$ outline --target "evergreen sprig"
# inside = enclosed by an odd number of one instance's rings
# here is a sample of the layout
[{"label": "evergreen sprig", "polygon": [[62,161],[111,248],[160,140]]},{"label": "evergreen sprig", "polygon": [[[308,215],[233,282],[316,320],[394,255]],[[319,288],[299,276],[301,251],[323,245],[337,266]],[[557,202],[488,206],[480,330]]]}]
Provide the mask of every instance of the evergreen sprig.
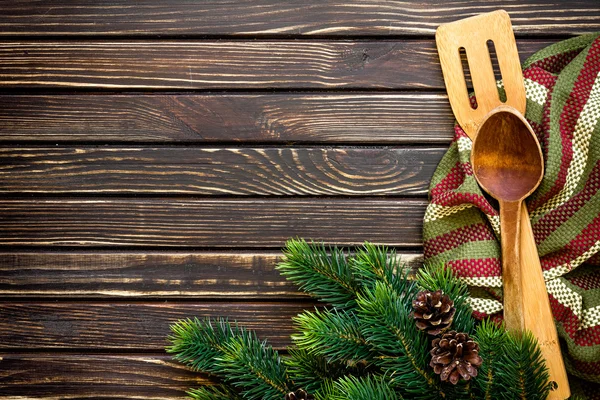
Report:
[{"label": "evergreen sprig", "polygon": [[199,391],[194,392],[194,396],[204,396],[208,399],[222,394],[224,389],[228,393],[235,392],[234,387],[239,389],[244,399],[255,400],[266,399],[281,399],[289,390],[286,366],[282,362],[278,352],[264,342],[259,341],[255,333],[240,327],[236,324],[232,325],[225,319],[220,318],[214,321],[209,319],[200,320],[196,318],[181,321],[171,326],[172,334],[169,338],[171,345],[167,347],[167,352],[175,353],[175,358],[197,371],[217,376],[225,382],[221,389]]},{"label": "evergreen sprig", "polygon": [[474,390],[481,399],[526,399],[539,400],[546,399],[552,386],[541,352],[536,340],[529,331],[517,336],[506,331],[503,326],[499,326],[488,320],[481,323],[477,329],[476,338],[480,347],[480,355],[483,359],[483,363],[480,368],[480,374],[476,380]]},{"label": "evergreen sprig", "polygon": [[283,359],[288,367],[289,376],[297,388],[302,388],[310,393],[315,393],[323,391],[326,386],[332,384],[337,379],[347,374],[348,370],[347,364],[340,362],[332,362],[322,355],[316,355],[310,353],[304,349],[298,348],[290,348],[288,357]]},{"label": "evergreen sprig", "polygon": [[472,316],[472,309],[468,302],[468,298],[469,294],[467,285],[453,275],[451,269],[443,266],[432,266],[430,265],[418,270],[417,275],[417,283],[423,290],[435,291],[440,289],[453,300],[456,311],[453,320],[453,324],[454,330],[471,334],[474,333],[475,321]]},{"label": "evergreen sprig", "polygon": [[172,335],[167,338],[172,344],[166,348],[167,352],[175,354],[174,358],[179,361],[189,366],[194,370],[218,375],[221,371],[218,363],[215,363],[215,359],[224,354],[224,349],[223,345],[234,338],[239,337],[243,334],[244,329],[235,324],[231,324],[225,319],[220,318],[216,320],[207,319],[201,320],[194,318],[179,321],[171,326]]},{"label": "evergreen sprig", "polygon": [[398,292],[384,283],[377,282],[373,290],[368,291],[358,299],[360,317],[364,322],[364,334],[367,339],[380,354],[373,360],[386,372],[392,377],[394,385],[411,398],[426,399],[438,399],[446,396],[441,390],[439,381],[428,366],[429,352],[429,338],[422,332],[418,331],[411,316],[411,302],[417,291],[416,284],[409,285],[404,292]]},{"label": "evergreen sprig", "polygon": [[304,291],[335,307],[344,308],[352,308],[355,304],[355,296],[361,286],[354,275],[352,267],[348,262],[347,256],[343,249],[332,247],[327,248],[324,244],[308,243],[303,239],[288,241],[284,250],[285,258],[277,267],[281,274],[291,281],[295,283]]},{"label": "evergreen sprig", "polygon": [[243,334],[224,343],[224,351],[222,355],[215,358],[219,365],[226,381],[242,390],[242,394],[246,399],[255,400],[281,399],[291,389],[288,385],[287,369],[276,350],[264,342],[259,341],[254,332],[243,331]]},{"label": "evergreen sprig", "polygon": [[408,271],[405,271],[395,250],[391,250],[384,246],[377,246],[368,242],[358,249],[355,256],[349,260],[354,270],[354,274],[364,288],[372,288],[376,282],[382,282],[392,287],[399,288],[407,282],[406,278]]},{"label": "evergreen sprig", "polygon": [[[189,396],[197,400],[248,399],[283,399],[286,393],[301,387],[313,394],[317,400],[366,399],[372,400],[405,399],[544,399],[550,389],[547,372],[537,342],[527,333],[515,338],[501,327],[487,320],[476,326],[468,300],[468,289],[449,269],[438,267],[421,268],[414,278],[410,277],[393,250],[367,243],[353,255],[337,248],[291,239],[284,250],[285,258],[278,266],[280,272],[306,292],[329,304],[327,308],[303,312],[294,318],[293,347],[289,349],[289,356],[282,357],[264,341],[260,341],[255,334],[225,320],[183,320],[172,326],[171,344],[167,350],[175,354],[175,358],[196,370],[221,378],[221,385],[189,391]],[[450,297],[456,310],[451,328],[472,335],[479,344],[479,355],[484,359],[478,375],[454,385],[441,381],[430,366],[432,337],[415,326],[412,302],[421,290],[434,291],[441,290]]]},{"label": "evergreen sprig", "polygon": [[291,380],[296,387],[305,389],[306,391],[315,395],[328,393],[328,388],[332,386],[335,381],[345,376],[354,376],[361,377],[379,373],[379,371],[374,365],[369,363],[365,360],[356,361],[344,361],[334,362],[327,358],[319,354],[310,353],[304,349],[295,347],[289,349],[289,356],[284,359],[284,361],[288,367],[288,372]]},{"label": "evergreen sprig", "polygon": [[393,388],[391,383],[382,375],[378,376],[368,376],[364,377],[346,376],[336,381],[323,399],[330,400],[398,400],[403,399]]},{"label": "evergreen sprig", "polygon": [[296,325],[296,334],[291,336],[296,345],[312,354],[319,354],[330,359],[331,362],[342,361],[358,361],[371,358],[372,352],[371,347],[363,336],[361,328],[361,321],[354,312],[335,309],[321,311],[317,308],[312,312],[306,311],[293,318]]},{"label": "evergreen sprig", "polygon": [[478,327],[475,338],[480,346],[479,354],[484,361],[480,367],[478,378],[475,380],[474,389],[481,399],[492,400],[492,395],[496,393],[500,393],[504,391],[502,377],[498,375],[497,367],[503,358],[504,352],[504,347],[509,343],[508,332],[504,329],[500,328],[490,320],[484,320]]},{"label": "evergreen sprig", "polygon": [[499,365],[504,370],[502,373],[508,382],[505,386],[510,389],[510,399],[519,398],[535,400],[542,400],[547,398],[548,394],[552,387],[552,383],[548,382],[549,376],[548,371],[543,362],[543,357],[536,340],[530,332],[526,332],[520,336],[514,336],[509,334],[510,341],[504,356]]},{"label": "evergreen sprig", "polygon": [[244,398],[234,390],[226,385],[222,385],[206,386],[196,389],[192,389],[187,393],[190,398],[194,400],[243,400]]}]

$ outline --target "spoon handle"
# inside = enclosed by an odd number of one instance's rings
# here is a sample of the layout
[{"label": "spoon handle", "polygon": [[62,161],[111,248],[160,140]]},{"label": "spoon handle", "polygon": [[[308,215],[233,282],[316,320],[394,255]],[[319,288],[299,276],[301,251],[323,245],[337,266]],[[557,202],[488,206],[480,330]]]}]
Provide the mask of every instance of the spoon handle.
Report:
[{"label": "spoon handle", "polygon": [[502,259],[503,296],[504,318],[506,329],[517,334],[523,332],[525,325],[523,295],[521,274],[520,251],[520,227],[521,209],[522,201],[499,201],[500,211]]},{"label": "spoon handle", "polygon": [[554,322],[543,276],[541,265],[527,209],[523,204],[521,212],[521,247],[520,251],[521,261],[521,275],[524,303],[526,307],[524,314],[526,329],[531,331],[538,340],[544,358],[549,371],[550,380],[556,382],[557,388],[551,392],[547,400],[562,400],[570,397],[570,392],[568,380],[562,356],[556,328]]}]

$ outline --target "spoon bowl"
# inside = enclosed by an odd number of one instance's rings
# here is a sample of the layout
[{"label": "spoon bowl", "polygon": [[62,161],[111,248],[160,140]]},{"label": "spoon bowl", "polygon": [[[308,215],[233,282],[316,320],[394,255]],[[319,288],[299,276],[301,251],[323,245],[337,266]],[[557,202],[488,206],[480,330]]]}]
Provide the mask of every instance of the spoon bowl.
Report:
[{"label": "spoon bowl", "polygon": [[543,175],[544,164],[541,149],[538,141],[530,126],[520,113],[511,107],[505,106],[500,106],[490,112],[480,127],[473,145],[472,154],[472,160],[475,176],[481,187],[493,197],[499,201],[507,201],[512,202],[522,200],[528,196],[538,187]]}]

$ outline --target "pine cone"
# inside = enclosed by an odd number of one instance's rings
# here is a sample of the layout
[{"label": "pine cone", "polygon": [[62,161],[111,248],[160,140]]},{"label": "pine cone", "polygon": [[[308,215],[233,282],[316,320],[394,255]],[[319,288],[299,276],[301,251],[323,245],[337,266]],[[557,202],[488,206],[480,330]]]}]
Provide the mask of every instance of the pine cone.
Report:
[{"label": "pine cone", "polygon": [[448,329],[453,320],[454,315],[456,311],[453,301],[440,290],[434,292],[428,291],[423,291],[418,293],[416,298],[413,302],[414,316],[417,328],[425,331],[429,334],[435,336]]},{"label": "pine cone", "polygon": [[438,338],[434,339],[432,343],[432,349],[430,353],[432,357],[430,364],[436,374],[439,374],[442,381],[449,381],[453,384],[457,383],[461,377],[466,380],[477,376],[477,368],[482,364],[482,358],[478,355],[479,345],[469,337],[468,333],[458,333],[455,331],[451,331]]},{"label": "pine cone", "polygon": [[294,392],[291,392],[285,395],[285,400],[314,400],[314,397],[306,392],[306,391],[302,389],[299,389]]}]

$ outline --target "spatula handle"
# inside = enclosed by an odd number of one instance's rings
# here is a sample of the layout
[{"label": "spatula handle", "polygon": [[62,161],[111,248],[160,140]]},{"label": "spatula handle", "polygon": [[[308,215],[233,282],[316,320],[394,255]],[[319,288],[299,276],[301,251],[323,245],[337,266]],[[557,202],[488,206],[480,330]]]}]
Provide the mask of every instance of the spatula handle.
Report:
[{"label": "spatula handle", "polygon": [[557,383],[557,389],[552,391],[549,396],[548,400],[562,400],[570,397],[570,392],[567,375],[564,365],[556,329],[554,322],[543,276],[541,265],[536,246],[527,209],[524,203],[521,208],[520,239],[521,278],[522,282],[524,305],[524,322],[525,328],[531,331],[538,340],[549,371],[550,380]]}]

